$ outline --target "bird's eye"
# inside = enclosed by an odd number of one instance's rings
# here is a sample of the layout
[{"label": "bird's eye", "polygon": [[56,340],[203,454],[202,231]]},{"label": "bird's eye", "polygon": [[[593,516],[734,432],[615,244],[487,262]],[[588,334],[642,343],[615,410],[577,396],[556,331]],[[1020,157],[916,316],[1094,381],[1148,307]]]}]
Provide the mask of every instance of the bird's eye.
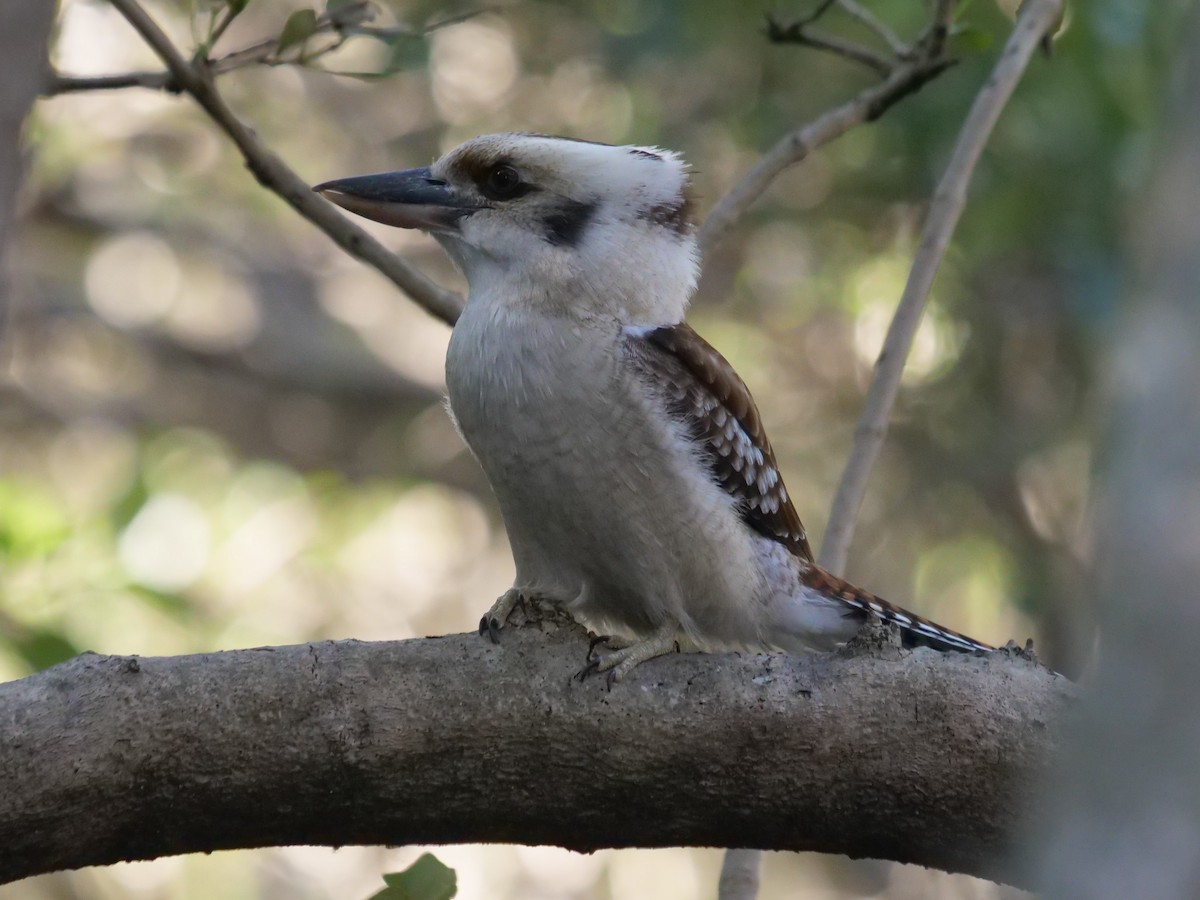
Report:
[{"label": "bird's eye", "polygon": [[491,199],[500,200],[509,199],[519,195],[524,187],[518,172],[510,165],[503,164],[494,167],[488,173],[482,186],[483,193]]}]

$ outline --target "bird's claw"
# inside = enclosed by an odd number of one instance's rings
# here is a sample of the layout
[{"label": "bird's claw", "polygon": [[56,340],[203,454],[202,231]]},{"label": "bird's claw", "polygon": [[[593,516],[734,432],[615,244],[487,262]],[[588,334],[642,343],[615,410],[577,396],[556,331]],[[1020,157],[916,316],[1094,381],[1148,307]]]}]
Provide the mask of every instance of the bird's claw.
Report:
[{"label": "bird's claw", "polygon": [[486,636],[495,644],[499,644],[499,631],[503,628],[512,612],[519,605],[523,612],[527,612],[525,595],[518,589],[512,587],[497,599],[490,610],[481,618],[478,632],[480,636]]},{"label": "bird's claw", "polygon": [[499,644],[499,631],[501,626],[497,618],[489,613],[481,618],[479,626],[479,635],[482,636],[486,635],[494,644]]},{"label": "bird's claw", "polygon": [[598,671],[601,661],[600,657],[596,656],[592,656],[590,650],[586,665],[576,673],[575,678],[582,682],[590,675]]},{"label": "bird's claw", "polygon": [[[589,640],[587,663],[576,675],[580,683],[593,673],[602,672],[606,674],[606,685],[609,689],[640,664],[655,657],[680,650],[676,626],[664,625],[647,638],[636,640],[608,636],[592,635]],[[603,658],[596,652],[596,647],[602,643],[606,644],[615,651]]]},{"label": "bird's claw", "polygon": [[[617,669],[613,668],[605,670],[601,669],[602,658],[593,654],[589,648],[588,663],[573,676],[581,683],[592,674],[604,671],[606,688],[611,692],[612,688],[618,677]],[[593,646],[604,639],[593,639]]]}]

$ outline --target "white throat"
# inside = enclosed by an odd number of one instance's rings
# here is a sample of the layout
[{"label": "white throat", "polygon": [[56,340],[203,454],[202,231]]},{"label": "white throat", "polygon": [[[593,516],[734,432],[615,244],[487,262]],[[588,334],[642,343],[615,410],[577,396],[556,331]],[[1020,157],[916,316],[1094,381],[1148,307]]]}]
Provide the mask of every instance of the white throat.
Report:
[{"label": "white throat", "polygon": [[573,318],[612,317],[623,325],[674,324],[682,320],[696,287],[698,269],[694,239],[652,233],[652,227],[635,227],[626,223],[596,221],[577,246],[566,250],[548,247],[534,254],[499,256],[483,252],[449,235],[438,239],[467,276],[470,288],[468,303],[495,303]]}]

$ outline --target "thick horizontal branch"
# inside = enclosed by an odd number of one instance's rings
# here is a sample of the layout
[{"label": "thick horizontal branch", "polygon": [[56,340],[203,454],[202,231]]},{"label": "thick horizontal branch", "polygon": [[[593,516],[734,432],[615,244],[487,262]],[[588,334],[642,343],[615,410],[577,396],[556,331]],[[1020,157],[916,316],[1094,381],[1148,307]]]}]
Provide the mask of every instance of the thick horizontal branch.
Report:
[{"label": "thick horizontal branch", "polygon": [[699,845],[823,851],[904,861],[1015,883],[1020,871],[1006,856],[1059,740],[1060,723],[1076,692],[1068,682],[1021,658],[891,651],[895,659],[817,655],[676,655],[648,662],[608,692],[602,679],[572,680],[586,656],[586,635],[574,624],[549,621],[503,631],[498,647],[472,634],[389,643],[337,642],[164,658],[83,656],[0,689],[0,883],[54,870],[191,852],[259,846],[495,842],[559,845],[584,852],[607,847]]}]

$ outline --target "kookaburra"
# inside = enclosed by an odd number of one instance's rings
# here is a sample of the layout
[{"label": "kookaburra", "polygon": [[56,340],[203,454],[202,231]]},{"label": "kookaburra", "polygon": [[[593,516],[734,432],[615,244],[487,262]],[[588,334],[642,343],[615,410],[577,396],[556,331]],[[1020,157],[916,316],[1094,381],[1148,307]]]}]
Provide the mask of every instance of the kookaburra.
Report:
[{"label": "kookaburra", "polygon": [[494,638],[516,603],[526,597],[552,601],[602,633],[614,632],[628,642],[591,666],[617,680],[641,662],[685,645],[702,649],[831,649],[853,636],[862,620],[871,615],[899,625],[906,643],[969,651],[993,649],[861,590],[817,566],[750,392],[725,359],[683,320],[699,274],[687,168],[677,154],[651,147],[616,146],[514,132],[478,137],[447,153],[430,167],[329,181],[314,189],[349,211],[395,226],[428,231],[468,277],[470,296],[450,340],[446,369],[450,410],[498,498],[516,564],[516,581],[484,617],[479,631]]}]

